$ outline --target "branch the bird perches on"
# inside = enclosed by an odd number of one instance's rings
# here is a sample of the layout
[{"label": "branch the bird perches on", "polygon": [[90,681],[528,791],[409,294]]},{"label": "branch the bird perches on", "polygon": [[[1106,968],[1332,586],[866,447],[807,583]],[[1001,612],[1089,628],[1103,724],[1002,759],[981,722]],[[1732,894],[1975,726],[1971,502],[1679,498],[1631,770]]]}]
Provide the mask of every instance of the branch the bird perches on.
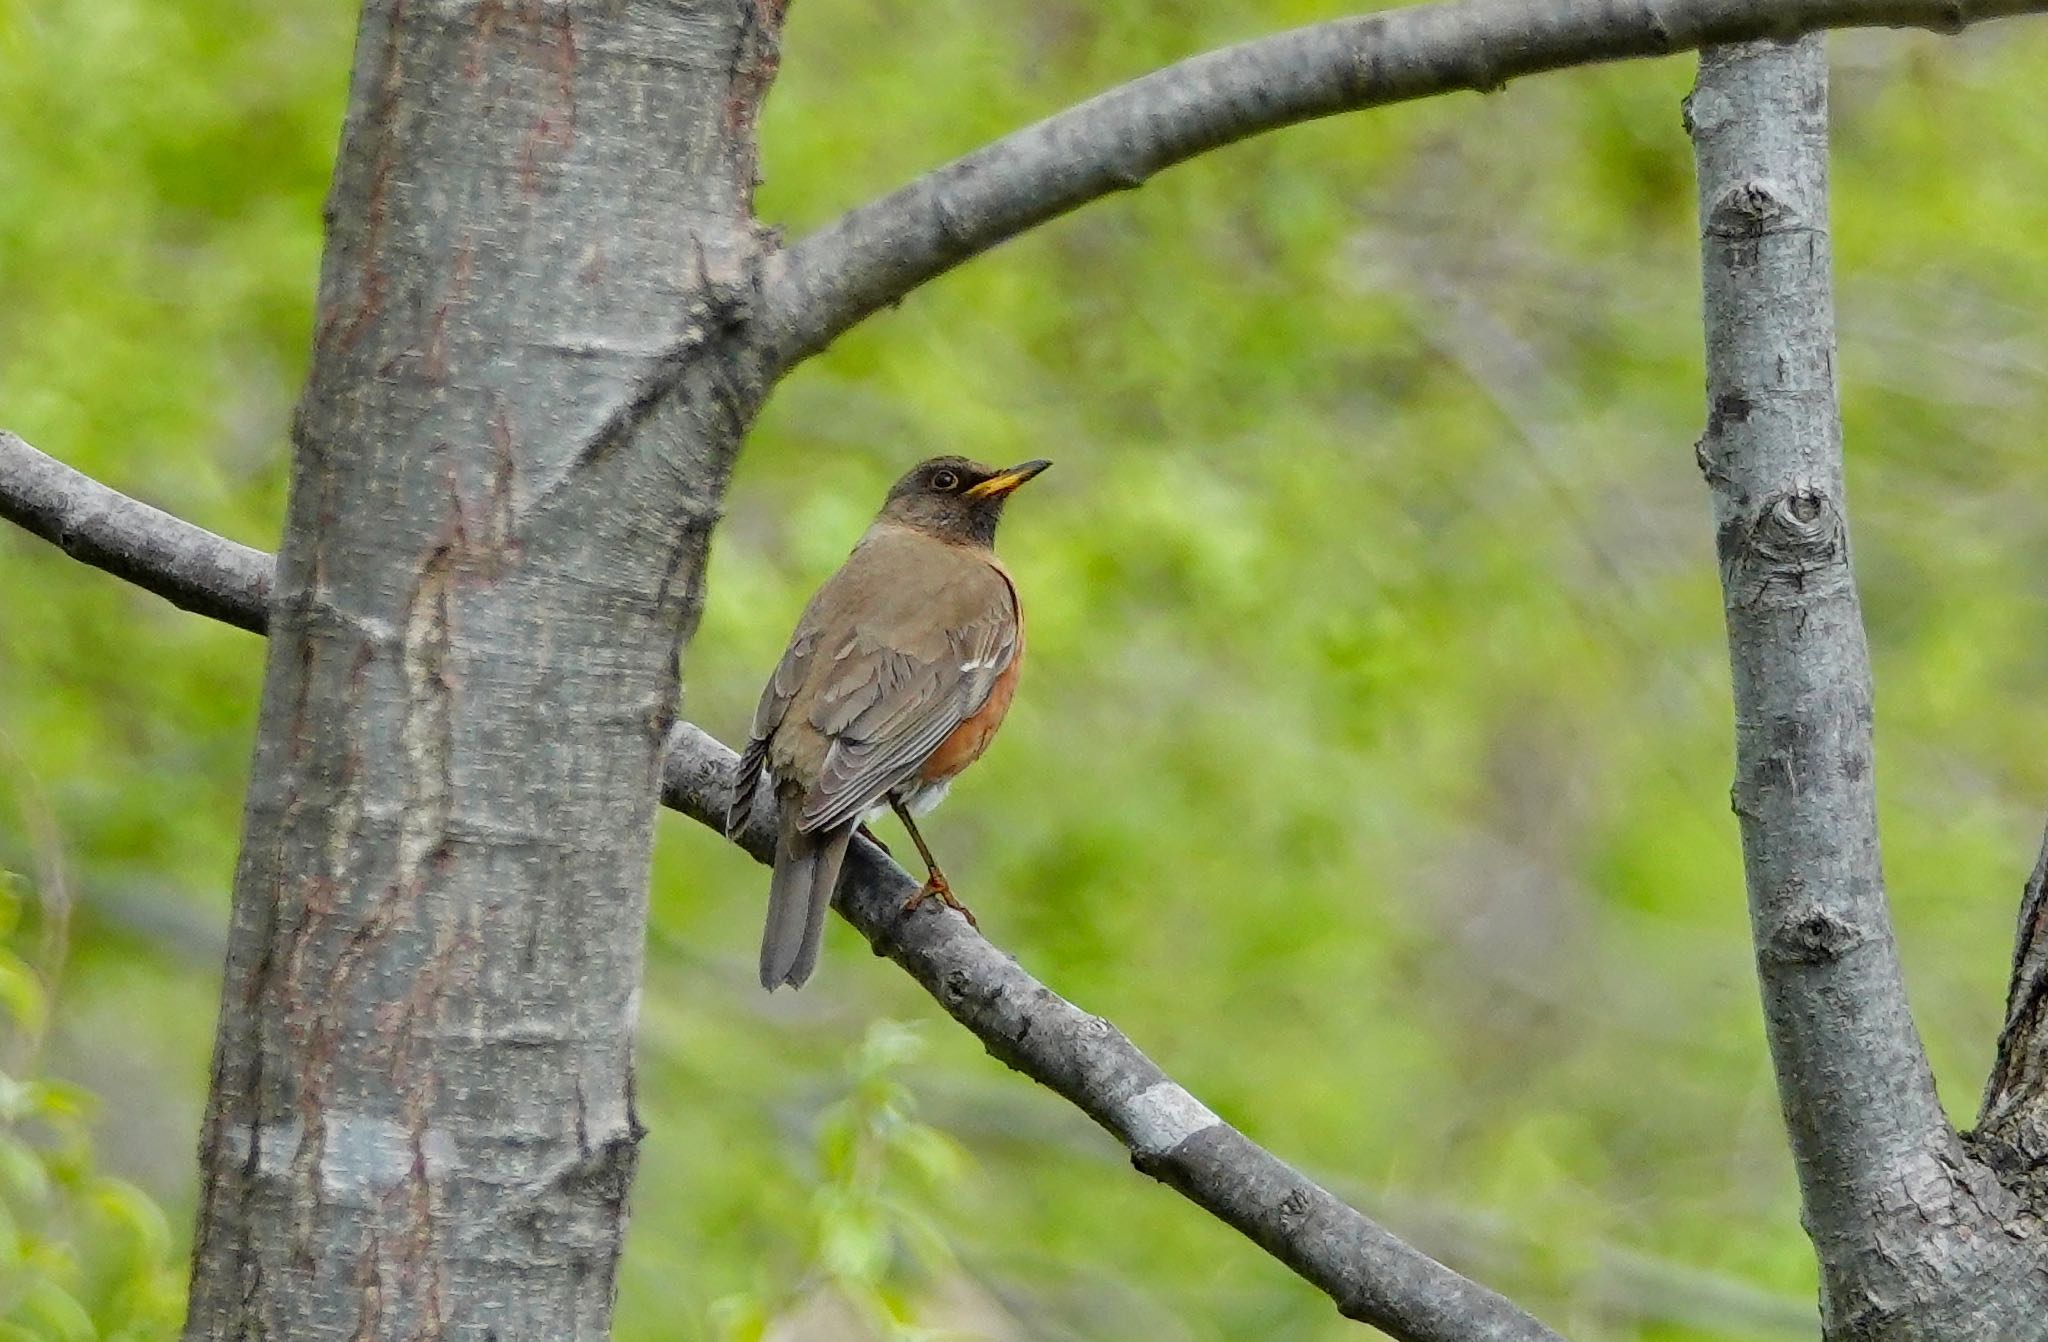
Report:
[{"label": "branch the bird perches on", "polygon": [[[991,1055],[1070,1101],[1124,1145],[1134,1165],[1232,1226],[1331,1297],[1343,1314],[1415,1342],[1558,1342],[1557,1335],[1504,1297],[1433,1260],[1252,1141],[1180,1086],[1111,1023],[1081,1009],[1041,983],[964,921],[934,903],[908,914],[902,906],[919,883],[866,839],[856,839],[834,905],[880,954],[898,964],[950,1015],[978,1037]],[[0,515],[88,563],[188,609],[260,635],[267,631],[273,559],[111,489],[0,430]],[[671,728],[661,778],[663,804],[722,834],[736,754],[686,721]],[[765,812],[733,839],[760,862],[770,860],[775,836]]]}]

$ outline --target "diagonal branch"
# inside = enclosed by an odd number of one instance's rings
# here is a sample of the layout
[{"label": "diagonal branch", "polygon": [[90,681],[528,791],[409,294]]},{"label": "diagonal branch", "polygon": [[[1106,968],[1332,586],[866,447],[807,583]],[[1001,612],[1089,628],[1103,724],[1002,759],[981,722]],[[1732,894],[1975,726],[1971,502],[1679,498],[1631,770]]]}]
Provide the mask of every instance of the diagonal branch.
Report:
[{"label": "diagonal branch", "polygon": [[[911,915],[902,910],[917,881],[863,839],[851,855],[834,903],[875,949],[905,969],[951,1016],[980,1038],[991,1055],[1069,1100],[1126,1146],[1135,1166],[1225,1222],[1330,1296],[1342,1313],[1405,1342],[1561,1342],[1556,1334],[1503,1297],[1429,1258],[1273,1155],[1204,1107],[1107,1021],[1085,1012],[1046,987],[961,920],[932,906]],[[128,498],[0,431],[0,513],[81,559],[189,608],[257,633],[266,629],[272,558]],[[672,729],[662,776],[663,803],[722,833],[735,754],[686,722]],[[774,835],[757,823],[736,840],[759,861],[770,859]]]},{"label": "diagonal branch", "polygon": [[1854,26],[1924,27],[1952,32],[1983,19],[2048,10],[2046,0],[1486,0],[1457,0],[1326,22],[1198,55],[1119,86],[955,160],[803,237],[782,258],[766,293],[764,337],[786,367],[822,349],[841,333],[935,277],[1027,230],[1113,192],[1139,187],[1155,173],[1210,150],[1273,129],[1333,114],[1461,91],[1493,91],[1520,76],[1630,57],[1654,56],[1719,43]]},{"label": "diagonal branch", "polygon": [[1713,495],[1736,721],[1736,776],[1731,799],[1739,820],[1764,1021],[1810,1234],[1821,1266],[1823,1320],[1828,1338],[2019,1337],[2014,1320],[2039,1317],[2038,1262],[1997,1224],[2003,1189],[1962,1147],[1942,1108],[1907,999],[1881,872],[1874,778],[1871,675],[1848,534],[1842,431],[1837,400],[1829,222],[1827,68],[1819,35],[1787,45],[1762,42],[1706,50],[1685,119],[1697,154],[1709,415],[1697,456]]}]

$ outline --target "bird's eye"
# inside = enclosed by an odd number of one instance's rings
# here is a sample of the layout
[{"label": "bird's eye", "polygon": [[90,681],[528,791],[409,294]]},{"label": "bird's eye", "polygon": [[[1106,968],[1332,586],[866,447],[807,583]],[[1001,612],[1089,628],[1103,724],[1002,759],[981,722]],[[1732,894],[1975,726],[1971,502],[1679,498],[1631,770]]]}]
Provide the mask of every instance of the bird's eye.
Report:
[{"label": "bird's eye", "polygon": [[943,492],[950,492],[957,488],[960,482],[957,474],[951,470],[939,470],[932,478],[932,486],[936,489]]}]

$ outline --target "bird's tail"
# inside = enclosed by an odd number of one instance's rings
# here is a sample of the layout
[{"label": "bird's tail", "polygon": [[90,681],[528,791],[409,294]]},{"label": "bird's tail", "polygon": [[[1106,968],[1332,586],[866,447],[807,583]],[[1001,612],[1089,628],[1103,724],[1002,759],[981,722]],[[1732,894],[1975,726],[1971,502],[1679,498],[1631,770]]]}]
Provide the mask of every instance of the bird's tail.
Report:
[{"label": "bird's tail", "polygon": [[834,889],[856,822],[850,821],[823,833],[802,833],[797,828],[795,807],[786,807],[776,848],[760,962],[760,982],[769,991],[781,986],[801,987],[814,971]]}]

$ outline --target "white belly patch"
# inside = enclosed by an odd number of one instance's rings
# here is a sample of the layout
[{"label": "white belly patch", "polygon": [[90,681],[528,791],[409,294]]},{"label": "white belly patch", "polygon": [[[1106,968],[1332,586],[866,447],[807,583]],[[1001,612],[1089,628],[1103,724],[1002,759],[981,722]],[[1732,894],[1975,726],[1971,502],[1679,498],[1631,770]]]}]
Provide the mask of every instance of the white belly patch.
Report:
[{"label": "white belly patch", "polygon": [[[897,786],[890,795],[903,803],[913,817],[921,817],[935,808],[945,797],[950,786],[950,779],[935,784],[922,782],[913,778]],[[885,800],[869,808],[863,815],[863,823],[890,813],[890,806]]]}]

